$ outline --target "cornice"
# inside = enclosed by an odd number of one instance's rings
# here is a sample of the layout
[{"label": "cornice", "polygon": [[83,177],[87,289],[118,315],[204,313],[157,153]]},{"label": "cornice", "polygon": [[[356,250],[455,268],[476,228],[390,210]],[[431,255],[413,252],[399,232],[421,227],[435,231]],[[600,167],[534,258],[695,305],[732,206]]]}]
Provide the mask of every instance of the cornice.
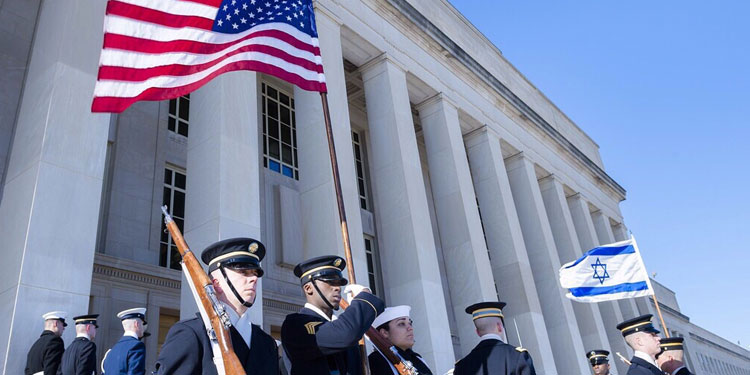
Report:
[{"label": "cornice", "polygon": [[459,62],[485,82],[522,114],[544,134],[550,137],[606,185],[616,193],[624,200],[626,195],[626,190],[571,142],[521,99],[457,44],[410,4],[405,0],[385,0],[392,6],[401,12],[405,17],[438,43]]}]

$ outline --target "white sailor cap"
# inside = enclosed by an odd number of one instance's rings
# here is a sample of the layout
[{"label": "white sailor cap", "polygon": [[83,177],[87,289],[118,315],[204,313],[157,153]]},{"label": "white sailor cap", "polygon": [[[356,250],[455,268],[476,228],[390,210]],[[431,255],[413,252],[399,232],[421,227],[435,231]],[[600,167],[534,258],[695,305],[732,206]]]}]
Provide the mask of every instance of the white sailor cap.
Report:
[{"label": "white sailor cap", "polygon": [[146,324],[145,316],[147,309],[145,308],[132,308],[119,312],[117,315],[118,318],[122,320],[138,318],[142,320]]},{"label": "white sailor cap", "polygon": [[384,310],[381,314],[376,317],[372,324],[372,327],[376,328],[388,322],[397,318],[405,317],[410,318],[410,313],[411,307],[407,305],[401,305],[399,306],[389,307]]},{"label": "white sailor cap", "polygon": [[60,320],[63,324],[63,326],[67,326],[67,324],[65,321],[67,314],[65,311],[54,311],[43,314],[42,316],[44,320],[49,320],[53,319],[56,320]]}]

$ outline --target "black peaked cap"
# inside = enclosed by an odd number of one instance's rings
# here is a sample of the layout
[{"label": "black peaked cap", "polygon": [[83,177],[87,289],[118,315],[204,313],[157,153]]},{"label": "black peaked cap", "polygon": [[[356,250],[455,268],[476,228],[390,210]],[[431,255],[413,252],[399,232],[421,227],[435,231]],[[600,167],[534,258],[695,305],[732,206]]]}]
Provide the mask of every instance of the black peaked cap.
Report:
[{"label": "black peaked cap", "polygon": [[661,332],[656,329],[653,325],[651,321],[653,314],[647,314],[635,318],[624,321],[616,326],[617,329],[621,331],[621,332],[624,337],[637,332],[643,332],[659,334]]},{"label": "black peaked cap", "polygon": [[590,363],[592,367],[601,364],[609,362],[608,357],[611,352],[604,350],[592,350],[587,352],[586,356]]},{"label": "black peaked cap", "polygon": [[338,256],[329,255],[313,258],[302,262],[295,266],[294,271],[294,275],[300,278],[301,286],[315,279],[331,282],[337,282],[346,285],[349,281],[343,276],[342,272],[346,266],[346,261]]},{"label": "black peaked cap", "polygon": [[79,324],[92,324],[96,327],[98,328],[97,319],[99,315],[100,314],[90,314],[88,315],[82,315],[74,317],[73,318],[74,321],[76,325]]},{"label": "black peaked cap", "polygon": [[209,266],[209,273],[217,269],[222,266],[230,266],[248,269],[256,269],[259,273],[259,277],[263,275],[263,271],[260,262],[264,258],[266,251],[265,247],[260,241],[250,238],[241,237],[239,238],[230,238],[215,243],[207,247],[201,254],[201,258],[204,263]]}]

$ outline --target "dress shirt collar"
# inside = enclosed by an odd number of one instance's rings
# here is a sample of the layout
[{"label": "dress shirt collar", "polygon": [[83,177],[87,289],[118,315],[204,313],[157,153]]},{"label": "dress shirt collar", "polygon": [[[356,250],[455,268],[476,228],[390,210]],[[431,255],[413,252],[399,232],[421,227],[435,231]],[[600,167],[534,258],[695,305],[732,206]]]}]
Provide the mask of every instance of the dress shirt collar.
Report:
[{"label": "dress shirt collar", "polygon": [[635,350],[637,351],[634,351],[634,357],[637,357],[653,365],[654,367],[659,368],[659,367],[654,359],[654,358],[643,352],[639,351]]},{"label": "dress shirt collar", "polygon": [[490,339],[494,339],[504,342],[502,336],[498,335],[500,334],[493,333],[490,333],[483,335],[480,337],[480,341],[488,340]]},{"label": "dress shirt collar", "polygon": [[250,310],[246,309],[242,316],[239,316],[233,308],[226,304],[222,302],[232,324],[241,336],[249,348],[251,343],[252,329],[252,323],[250,319]]},{"label": "dress shirt collar", "polygon": [[332,321],[337,319],[336,315],[332,315],[330,319],[322,310],[315,306],[309,303],[305,303],[304,307],[313,311],[328,321]]}]

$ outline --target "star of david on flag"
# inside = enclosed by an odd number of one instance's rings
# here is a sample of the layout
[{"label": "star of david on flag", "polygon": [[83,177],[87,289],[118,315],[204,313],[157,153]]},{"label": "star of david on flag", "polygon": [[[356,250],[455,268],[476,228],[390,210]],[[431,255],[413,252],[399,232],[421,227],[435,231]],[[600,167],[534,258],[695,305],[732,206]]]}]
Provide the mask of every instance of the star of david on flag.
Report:
[{"label": "star of david on flag", "polygon": [[320,53],[312,0],[108,0],[104,23],[104,40],[91,112],[121,112],[137,101],[172,99],[192,92],[220,74],[238,70],[249,70],[269,74],[294,84],[305,90],[327,92]]},{"label": "star of david on flag", "polygon": [[569,290],[566,296],[572,300],[590,303],[645,296],[654,294],[647,271],[639,252],[634,238],[631,239],[591,249],[578,259],[562,266],[559,272],[561,286]]}]

